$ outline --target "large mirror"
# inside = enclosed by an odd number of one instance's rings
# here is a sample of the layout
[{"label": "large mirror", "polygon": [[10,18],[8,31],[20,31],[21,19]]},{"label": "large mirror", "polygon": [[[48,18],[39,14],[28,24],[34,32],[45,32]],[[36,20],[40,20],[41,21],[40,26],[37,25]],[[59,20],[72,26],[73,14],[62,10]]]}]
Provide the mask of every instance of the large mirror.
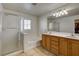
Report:
[{"label": "large mirror", "polygon": [[[79,9],[78,4],[70,4],[70,5],[63,7],[59,9],[58,8],[56,12],[56,9],[55,12],[53,12],[51,16],[48,16],[47,23],[47,25],[48,31],[52,31],[61,32],[76,33],[78,34],[79,32]],[[63,12],[65,13],[63,15],[62,11]],[[66,10],[68,11],[63,11],[65,10]],[[61,16],[60,14],[61,12]],[[70,8],[70,9],[69,10],[69,8]]]},{"label": "large mirror", "polygon": [[78,20],[79,16],[79,15],[73,15],[75,16],[64,17],[56,19],[48,19],[47,23],[48,27],[47,25],[48,28],[48,31],[50,31],[63,32],[74,33],[79,34],[79,18]]}]

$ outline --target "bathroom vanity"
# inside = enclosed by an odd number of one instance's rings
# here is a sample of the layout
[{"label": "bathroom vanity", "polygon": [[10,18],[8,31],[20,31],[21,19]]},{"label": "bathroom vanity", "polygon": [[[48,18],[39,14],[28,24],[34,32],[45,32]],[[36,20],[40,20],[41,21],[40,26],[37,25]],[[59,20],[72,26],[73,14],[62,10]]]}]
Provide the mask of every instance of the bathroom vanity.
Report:
[{"label": "bathroom vanity", "polygon": [[71,36],[71,34],[69,33],[53,32],[51,33],[43,33],[42,36],[42,47],[46,49],[52,53],[56,55],[63,56],[79,56],[79,37],[77,36]]}]

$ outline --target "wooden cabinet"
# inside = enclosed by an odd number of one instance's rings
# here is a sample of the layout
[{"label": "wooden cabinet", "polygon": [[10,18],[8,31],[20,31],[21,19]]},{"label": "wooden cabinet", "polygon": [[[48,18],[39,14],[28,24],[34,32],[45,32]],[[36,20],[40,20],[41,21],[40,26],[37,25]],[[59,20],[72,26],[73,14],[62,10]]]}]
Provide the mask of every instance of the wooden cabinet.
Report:
[{"label": "wooden cabinet", "polygon": [[47,35],[42,35],[42,46],[48,50],[50,49],[50,37]]},{"label": "wooden cabinet", "polygon": [[64,38],[60,39],[60,46],[59,44],[60,48],[60,55],[69,56],[79,56],[79,40],[69,39],[65,38],[63,39]]},{"label": "wooden cabinet", "polygon": [[59,45],[58,41],[59,42],[58,38],[53,36],[47,35],[42,35],[42,46],[51,52],[56,55],[58,55],[58,46],[59,48],[58,44]]},{"label": "wooden cabinet", "polygon": [[72,41],[72,48],[71,52],[72,50],[72,55],[75,56],[79,56],[79,41]]},{"label": "wooden cabinet", "polygon": [[67,41],[69,41],[65,38],[60,38],[60,42],[58,43],[60,43],[59,48],[59,54],[62,55],[67,56],[68,54],[67,55],[68,47],[67,49],[68,46]]},{"label": "wooden cabinet", "polygon": [[43,34],[42,37],[42,46],[46,49],[50,51],[52,53],[56,55],[70,56],[79,56],[79,40],[71,39],[70,38],[68,39],[69,38],[60,37],[49,35],[47,35]]},{"label": "wooden cabinet", "polygon": [[73,40],[69,39],[68,40],[68,52],[67,50],[68,56],[72,56],[72,42],[71,41]]},{"label": "wooden cabinet", "polygon": [[46,36],[44,35],[42,35],[42,45],[45,49],[46,47]]},{"label": "wooden cabinet", "polygon": [[58,38],[53,36],[51,36],[50,42],[51,40],[50,45],[51,43],[50,47],[50,50],[53,54],[58,55],[60,53],[58,51],[59,47],[58,49],[59,42]]},{"label": "wooden cabinet", "polygon": [[68,51],[69,49],[68,54],[71,56],[79,56],[79,41],[77,40],[69,40],[69,44],[70,42],[69,46]]},{"label": "wooden cabinet", "polygon": [[46,36],[46,46],[47,50],[50,50],[50,36]]}]

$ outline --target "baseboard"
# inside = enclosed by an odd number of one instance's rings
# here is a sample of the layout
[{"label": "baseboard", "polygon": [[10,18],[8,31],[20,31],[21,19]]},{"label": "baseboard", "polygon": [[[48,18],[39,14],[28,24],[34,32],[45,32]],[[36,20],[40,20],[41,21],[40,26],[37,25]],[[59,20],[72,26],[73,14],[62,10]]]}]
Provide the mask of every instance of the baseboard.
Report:
[{"label": "baseboard", "polygon": [[19,51],[14,52],[7,55],[4,56],[17,56],[19,54],[25,52],[23,50],[19,50]]}]

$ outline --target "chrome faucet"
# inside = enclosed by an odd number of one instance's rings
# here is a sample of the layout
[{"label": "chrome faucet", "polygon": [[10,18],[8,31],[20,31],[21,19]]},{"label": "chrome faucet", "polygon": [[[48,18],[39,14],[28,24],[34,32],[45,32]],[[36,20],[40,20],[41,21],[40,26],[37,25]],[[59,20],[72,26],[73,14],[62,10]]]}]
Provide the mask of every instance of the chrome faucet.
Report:
[{"label": "chrome faucet", "polygon": [[71,33],[71,36],[74,36],[74,33]]}]

